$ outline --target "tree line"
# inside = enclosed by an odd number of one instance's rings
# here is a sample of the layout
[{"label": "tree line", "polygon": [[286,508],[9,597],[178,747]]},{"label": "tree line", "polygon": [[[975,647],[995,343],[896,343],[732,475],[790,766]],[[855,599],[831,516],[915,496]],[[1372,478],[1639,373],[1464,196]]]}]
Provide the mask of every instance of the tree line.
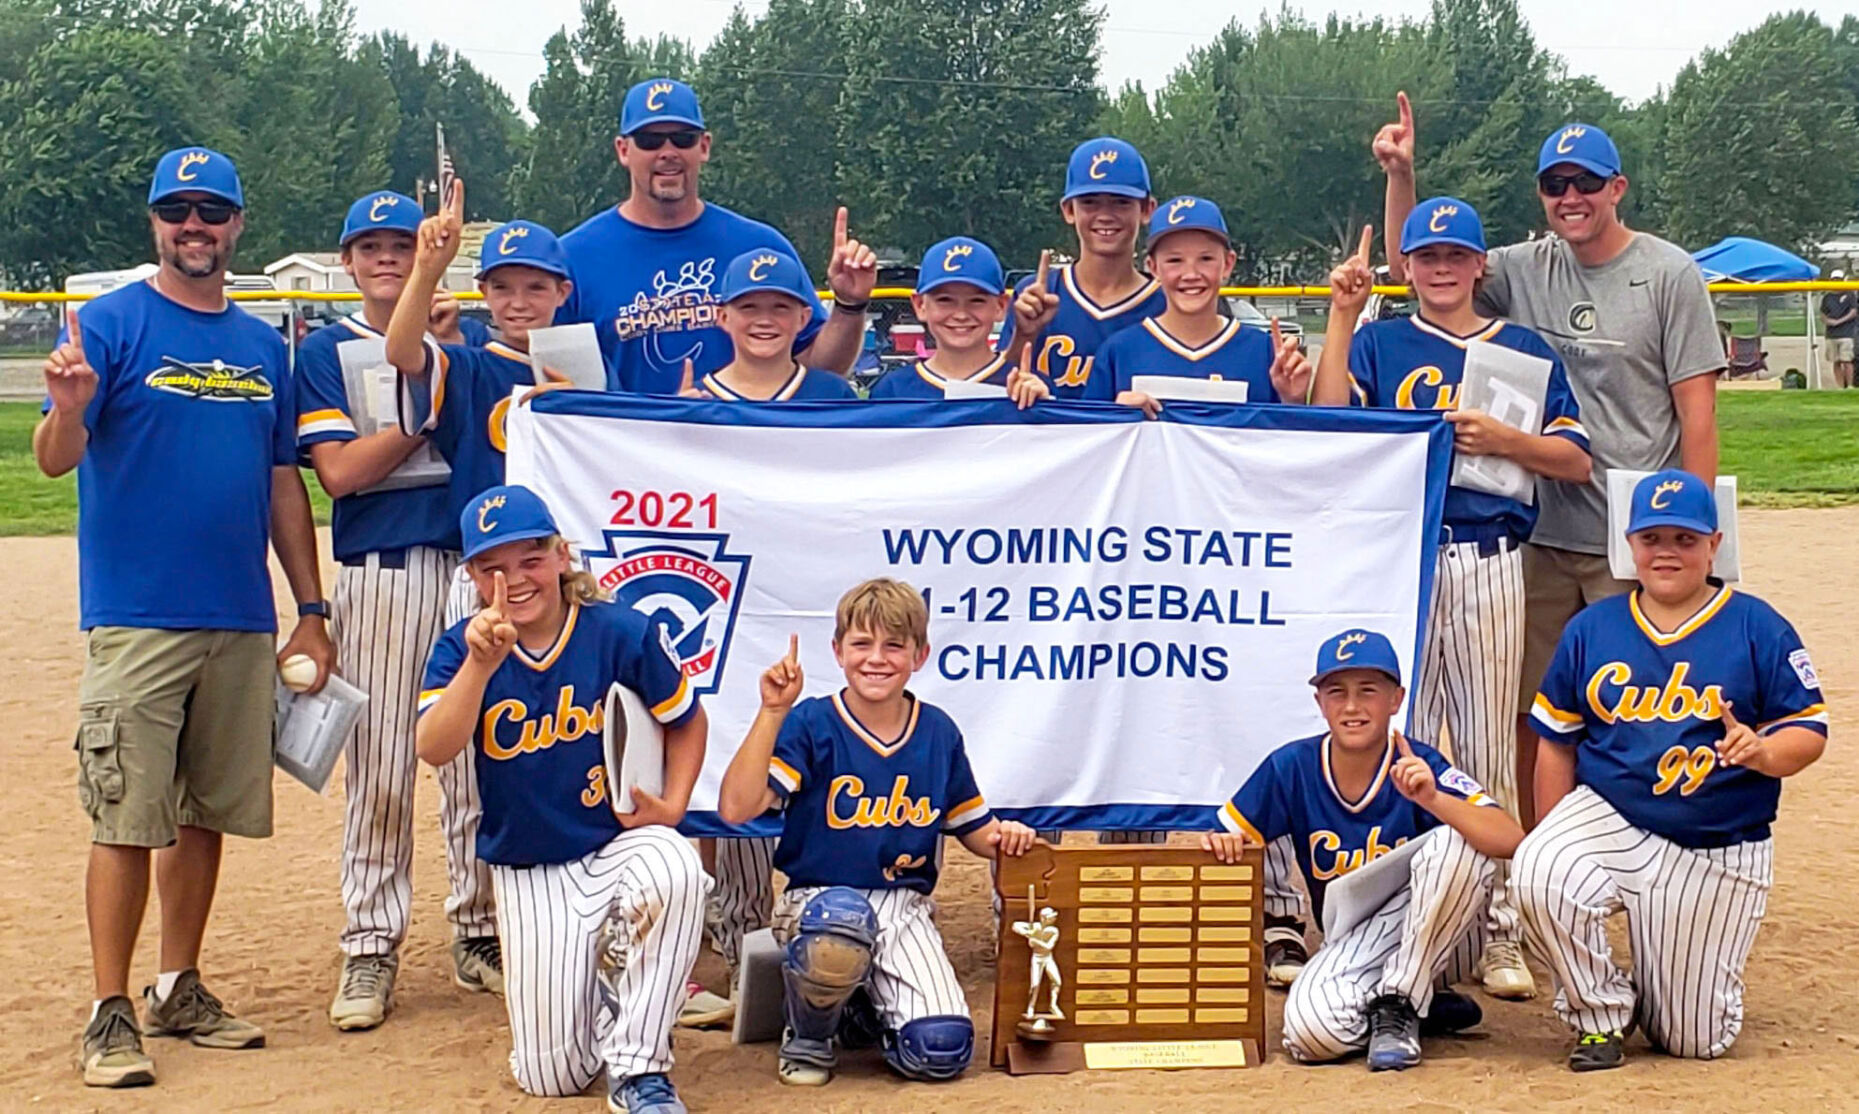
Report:
[{"label": "tree line", "polygon": [[782,228],[817,271],[825,263],[835,205],[850,205],[860,237],[912,258],[933,240],[960,232],[987,239],[1013,267],[1069,240],[1057,210],[1065,157],[1074,143],[1103,131],[1129,138],[1148,156],[1158,194],[1199,193],[1224,207],[1248,281],[1312,280],[1343,253],[1363,220],[1379,220],[1382,181],[1367,146],[1402,88],[1413,99],[1421,145],[1421,190],[1462,196],[1481,210],[1494,243],[1523,238],[1543,223],[1532,187],[1537,143],[1558,124],[1576,118],[1605,127],[1620,145],[1630,179],[1628,221],[1696,248],[1733,233],[1804,248],[1859,210],[1859,16],[1832,27],[1804,11],[1779,15],[1695,58],[1656,97],[1630,105],[1541,47],[1513,0],[1436,0],[1422,20],[1309,19],[1288,7],[1256,24],[1230,23],[1152,90],[1135,83],[1109,94],[1098,84],[1104,15],[1090,0],[772,0],[755,16],[740,8],[701,53],[680,39],[630,36],[614,0],[582,0],[579,25],[553,35],[522,115],[507,94],[445,43],[417,45],[394,33],[360,35],[346,0],[0,0],[0,276],[11,287],[53,286],[71,272],[128,265],[148,255],[142,200],[154,156],[184,142],[216,146],[239,161],[252,211],[241,255],[246,268],[293,250],[328,249],[349,200],[384,185],[407,193],[433,174],[433,123],[442,122],[476,220],[526,216],[563,231],[626,193],[611,145],[623,90],[647,76],[672,75],[696,84],[716,143],[704,195]]}]

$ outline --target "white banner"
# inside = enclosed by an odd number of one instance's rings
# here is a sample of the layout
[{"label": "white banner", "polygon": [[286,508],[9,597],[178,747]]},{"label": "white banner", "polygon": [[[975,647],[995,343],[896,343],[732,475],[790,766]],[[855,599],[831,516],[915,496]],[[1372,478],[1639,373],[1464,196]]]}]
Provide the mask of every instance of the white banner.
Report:
[{"label": "white banner", "polygon": [[1307,683],[1320,641],[1349,625],[1380,630],[1394,640],[1409,674],[1418,651],[1450,455],[1450,435],[1436,413],[1172,404],[1156,422],[1125,408],[1046,404],[1021,412],[1005,402],[741,405],[562,391],[510,410],[508,479],[537,490],[594,573],[624,602],[663,622],[710,714],[710,745],[688,830],[712,833],[718,780],[759,706],[757,678],[798,632],[809,696],[831,694],[844,683],[831,651],[835,603],[849,587],[870,576],[897,576],[925,594],[933,652],[911,689],[954,716],[989,803],[1034,824],[1080,828],[1200,827],[1274,746],[1323,728]]}]

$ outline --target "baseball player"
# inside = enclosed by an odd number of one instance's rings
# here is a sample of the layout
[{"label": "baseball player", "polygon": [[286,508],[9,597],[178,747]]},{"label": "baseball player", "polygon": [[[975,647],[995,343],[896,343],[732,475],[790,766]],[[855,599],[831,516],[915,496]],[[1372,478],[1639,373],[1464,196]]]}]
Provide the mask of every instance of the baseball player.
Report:
[{"label": "baseball player", "polygon": [[[1677,1056],[1711,1059],[1729,1051],[1742,1025],[1743,969],[1766,908],[1772,865],[1771,831],[1782,783],[1817,760],[1826,748],[1827,715],[1814,667],[1794,628],[1767,603],[1731,588],[1709,575],[1721,539],[1712,487],[1689,472],[1667,469],[1642,480],[1634,490],[1627,529],[1638,578],[1636,591],[1600,601],[1576,615],[1564,632],[1531,713],[1542,740],[1536,764],[1536,800],[1545,817],[1517,851],[1511,883],[1532,946],[1547,959],[1556,980],[1556,1012],[1581,1036],[1568,1061],[1576,1072],[1617,1067],[1624,1059],[1623,1034],[1637,1022],[1655,1047]],[[1610,957],[1606,918],[1623,910],[1627,917],[1633,970],[1620,970]]]},{"label": "baseball player", "polygon": [[[929,358],[889,371],[871,388],[870,399],[897,399],[942,400],[950,381],[992,384],[1006,388],[1022,409],[1051,394],[1049,386],[1039,375],[1010,375],[1006,356],[993,351],[990,332],[1009,310],[1003,270],[994,251],[979,240],[958,236],[938,242],[927,250],[919,267],[917,285],[911,299],[913,312],[929,333],[936,348]],[[1022,347],[1022,366],[1030,367],[1030,348]]]},{"label": "baseball player", "polygon": [[894,579],[877,579],[855,586],[838,601],[833,649],[846,683],[835,695],[797,702],[805,685],[794,636],[788,654],[760,677],[762,708],[724,776],[718,811],[727,822],[740,823],[780,807],[785,821],[775,863],[789,879],[774,920],[777,939],[784,945],[785,1021],[778,1077],[787,1084],[817,1086],[829,1082],[836,1062],[836,1045],[850,998],[863,989],[880,1017],[885,1059],[896,1072],[917,1080],[950,1080],[966,1069],[974,1051],[974,1029],[961,988],[933,919],[932,899],[946,833],[983,858],[1023,854],[1034,842],[1031,828],[992,817],[973,779],[961,734],[947,714],[912,695],[905,686],[928,658],[927,611],[919,593]]},{"label": "baseball player", "polygon": [[[672,1065],[670,1032],[700,945],[703,901],[710,884],[691,845],[676,832],[703,759],[707,726],[703,710],[655,628],[634,610],[603,600],[592,576],[577,568],[544,503],[527,487],[501,485],[482,492],[460,515],[464,562],[487,606],[447,630],[432,651],[420,700],[418,752],[430,764],[448,763],[464,752],[478,769],[483,805],[477,852],[491,866],[507,962],[505,995],[512,1037],[511,1068],[524,1092],[552,1097],[578,1094],[606,1067],[609,1110],[619,1114],[684,1114],[667,1073]],[[664,728],[664,795],[631,789],[632,812],[617,814],[609,797],[627,789],[610,783],[602,738],[606,697],[616,684],[635,691]]]},{"label": "baseball player", "polygon": [[1095,375],[1109,383],[1117,403],[1141,408],[1153,419],[1162,407],[1158,399],[1133,389],[1132,379],[1143,374],[1245,382],[1248,402],[1305,402],[1313,371],[1296,338],[1283,338],[1274,319],[1270,337],[1222,313],[1220,287],[1237,263],[1223,215],[1215,204],[1203,198],[1180,196],[1158,207],[1150,219],[1146,260],[1165,296],[1165,310],[1115,334],[1097,353]]},{"label": "baseball player", "polygon": [[1420,1036],[1455,1032],[1482,1019],[1476,1004],[1450,990],[1450,981],[1467,971],[1481,931],[1478,921],[1492,885],[1495,859],[1508,858],[1524,835],[1519,824],[1484,793],[1477,782],[1424,743],[1411,742],[1390,725],[1405,696],[1393,647],[1383,634],[1357,629],[1339,633],[1321,646],[1312,683],[1329,732],[1289,743],[1274,751],[1218,814],[1223,831],[1204,835],[1202,844],[1226,862],[1236,861],[1246,841],[1262,846],[1289,835],[1316,912],[1322,913],[1328,885],[1412,840],[1423,840],[1405,866],[1409,880],[1379,908],[1348,928],[1339,925],[1290,988],[1282,1016],[1285,1048],[1304,1063],[1334,1060],[1366,1048],[1369,1070],[1403,1070],[1421,1063]]},{"label": "baseball player", "polygon": [[1079,144],[1070,157],[1060,211],[1079,237],[1077,262],[1052,270],[1048,253],[1042,253],[1036,274],[1016,287],[1012,312],[1000,337],[1000,348],[1010,363],[1018,364],[1022,347],[1033,345],[1033,369],[1048,381],[1056,398],[1110,401],[1114,394],[1108,381],[1092,376],[1094,357],[1103,343],[1120,330],[1163,312],[1166,306],[1161,286],[1135,268],[1135,245],[1140,230],[1155,208],[1147,166],[1134,146],[1117,138],[1101,137]]},{"label": "baseball player", "polygon": [[794,256],[771,249],[758,249],[735,257],[726,268],[719,287],[718,324],[733,344],[732,360],[701,378],[698,389],[710,397],[727,401],[856,401],[858,396],[844,378],[830,373],[811,371],[794,358],[794,344],[813,314],[810,304],[813,297],[804,268]]},{"label": "baseball player", "polygon": [[[1473,300],[1487,250],[1482,224],[1472,205],[1440,196],[1418,205],[1407,219],[1400,240],[1420,309],[1413,316],[1369,323],[1350,335],[1373,287],[1368,258],[1374,229],[1365,226],[1358,253],[1333,270],[1329,333],[1320,362],[1315,400],[1335,406],[1354,401],[1377,407],[1444,410],[1453,427],[1456,453],[1508,459],[1542,478],[1578,484],[1589,480],[1589,442],[1559,354],[1530,328],[1480,315]],[[1537,518],[1536,504],[1453,485],[1446,496],[1432,607],[1413,709],[1415,730],[1433,737],[1444,724],[1454,759],[1515,817],[1519,806],[1511,711],[1523,660],[1525,592],[1521,549]],[[1518,429],[1459,403],[1468,344],[1487,342],[1547,361],[1549,372],[1543,411],[1533,431]],[[1522,957],[1518,917],[1501,881],[1493,893],[1482,977],[1487,992],[1505,999],[1527,999],[1535,994],[1534,980]]]},{"label": "baseball player", "polygon": [[[422,209],[411,197],[383,190],[360,198],[349,208],[340,237],[341,262],[362,295],[361,310],[313,332],[298,346],[296,437],[334,501],[331,536],[338,573],[333,602],[333,629],[347,678],[370,695],[345,755],[346,803],[341,879],[346,918],[340,943],[346,959],[329,1018],[341,1030],[369,1029],[382,1023],[392,1006],[399,948],[406,935],[410,911],[413,805],[417,766],[412,737],[419,681],[426,655],[441,631],[444,600],[456,567],[457,531],[443,479],[431,485],[377,489],[424,440],[396,429],[358,431],[339,351],[343,342],[382,339],[412,266]],[[448,834],[455,979],[470,989],[493,989],[502,978],[485,957],[485,938],[495,938],[479,899],[488,900],[465,830],[462,763],[441,769],[441,829]],[[481,345],[490,338],[481,323],[460,317],[456,299],[443,292],[434,294],[426,328],[441,343]]]}]

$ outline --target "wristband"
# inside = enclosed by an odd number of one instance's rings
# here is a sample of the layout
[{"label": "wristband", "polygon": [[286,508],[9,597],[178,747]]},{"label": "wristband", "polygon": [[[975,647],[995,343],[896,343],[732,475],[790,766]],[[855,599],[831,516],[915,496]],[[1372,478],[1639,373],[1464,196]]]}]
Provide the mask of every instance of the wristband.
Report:
[{"label": "wristband", "polygon": [[297,613],[300,618],[313,615],[328,620],[331,616],[330,605],[324,599],[310,602],[298,604]]},{"label": "wristband", "polygon": [[864,313],[869,307],[870,301],[854,303],[835,299],[834,308],[835,312],[856,313]]}]

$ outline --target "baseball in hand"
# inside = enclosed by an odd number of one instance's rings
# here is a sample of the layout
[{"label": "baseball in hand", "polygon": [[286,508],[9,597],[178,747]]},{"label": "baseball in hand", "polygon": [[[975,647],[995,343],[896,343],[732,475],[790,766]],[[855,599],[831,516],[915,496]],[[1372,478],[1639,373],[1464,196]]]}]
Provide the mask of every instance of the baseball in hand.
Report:
[{"label": "baseball in hand", "polygon": [[304,692],[315,682],[318,672],[318,668],[314,660],[303,654],[295,654],[284,660],[279,667],[279,676],[287,688],[294,692]]}]

